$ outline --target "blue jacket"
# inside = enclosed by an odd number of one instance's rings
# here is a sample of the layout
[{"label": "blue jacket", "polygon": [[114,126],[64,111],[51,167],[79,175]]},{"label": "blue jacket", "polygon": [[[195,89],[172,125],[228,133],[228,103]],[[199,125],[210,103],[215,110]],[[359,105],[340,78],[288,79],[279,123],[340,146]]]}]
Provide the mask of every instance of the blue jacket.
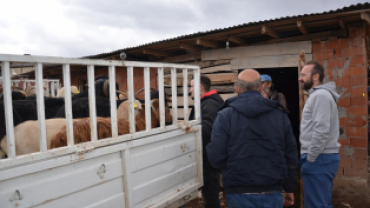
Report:
[{"label": "blue jacket", "polygon": [[233,194],[270,192],[283,190],[288,193],[292,193],[297,186],[298,166],[298,156],[296,140],[293,134],[290,121],[287,115],[287,110],[280,104],[273,100],[265,99],[258,91],[248,91],[226,101],[224,105],[220,107],[218,115],[214,123],[211,138],[211,142],[206,148],[209,160],[215,168],[219,168],[223,170],[223,183],[226,193]]}]

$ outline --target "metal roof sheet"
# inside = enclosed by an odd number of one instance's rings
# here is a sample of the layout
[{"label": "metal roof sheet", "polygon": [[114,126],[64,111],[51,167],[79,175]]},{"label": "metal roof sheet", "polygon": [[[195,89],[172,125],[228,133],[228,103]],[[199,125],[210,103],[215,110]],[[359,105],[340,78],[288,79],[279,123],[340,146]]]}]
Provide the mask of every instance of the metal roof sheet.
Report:
[{"label": "metal roof sheet", "polygon": [[299,15],[282,17],[277,18],[268,20],[258,21],[241,24],[229,27],[216,29],[208,31],[192,33],[193,34],[182,35],[177,37],[165,39],[164,40],[156,41],[140,45],[133,47],[129,47],[113,51],[108,53],[104,53],[82,57],[80,58],[98,58],[115,54],[125,51],[137,49],[144,47],[152,46],[172,41],[181,40],[189,38],[193,38],[197,37],[216,33],[234,29],[251,26],[279,21],[299,18],[315,16],[320,15],[340,13],[345,12],[366,9],[370,9],[370,3],[366,2],[348,6],[334,10],[327,11],[320,13],[315,13]]}]

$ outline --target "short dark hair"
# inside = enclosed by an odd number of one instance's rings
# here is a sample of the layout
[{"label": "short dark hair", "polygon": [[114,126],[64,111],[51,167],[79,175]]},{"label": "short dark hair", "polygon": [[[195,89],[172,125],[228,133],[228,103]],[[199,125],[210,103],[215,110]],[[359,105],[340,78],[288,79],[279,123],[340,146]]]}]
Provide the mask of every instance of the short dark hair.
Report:
[{"label": "short dark hair", "polygon": [[305,64],[305,66],[309,65],[313,65],[314,67],[312,69],[311,74],[312,72],[311,76],[312,76],[317,73],[318,75],[319,73],[319,80],[322,84],[324,77],[324,69],[322,65],[317,61],[313,60],[309,61]]},{"label": "short dark hair", "polygon": [[205,91],[206,92],[210,91],[211,85],[211,81],[209,77],[203,74],[201,74],[200,79],[200,83],[203,87]]}]

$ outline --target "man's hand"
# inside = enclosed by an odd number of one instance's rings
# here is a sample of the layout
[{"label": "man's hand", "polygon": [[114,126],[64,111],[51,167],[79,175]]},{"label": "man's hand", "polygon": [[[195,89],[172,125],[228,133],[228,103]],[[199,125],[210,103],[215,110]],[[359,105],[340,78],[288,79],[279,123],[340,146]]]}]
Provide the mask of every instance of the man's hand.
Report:
[{"label": "man's hand", "polygon": [[290,206],[294,205],[294,194],[292,193],[285,193],[284,202],[284,206]]}]

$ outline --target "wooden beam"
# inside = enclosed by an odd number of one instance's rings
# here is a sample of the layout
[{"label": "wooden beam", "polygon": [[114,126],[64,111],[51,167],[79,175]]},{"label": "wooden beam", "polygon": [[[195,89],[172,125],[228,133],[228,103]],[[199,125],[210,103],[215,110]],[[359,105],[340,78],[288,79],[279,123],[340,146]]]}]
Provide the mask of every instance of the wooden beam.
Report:
[{"label": "wooden beam", "polygon": [[[297,67],[297,55],[271,55],[273,56],[268,56],[248,57],[240,59],[233,59],[231,63],[231,69],[235,70],[239,69],[252,68],[266,68],[287,67]],[[312,59],[312,54],[306,54],[307,61]]]},{"label": "wooden beam", "polygon": [[338,19],[338,23],[343,30],[347,29],[346,28],[346,26],[343,20],[344,19]]},{"label": "wooden beam", "polygon": [[179,47],[182,49],[188,50],[194,52],[200,52],[201,48],[202,47],[197,46],[184,43],[180,43]]},{"label": "wooden beam", "polygon": [[[232,84],[230,85],[217,85],[211,86],[211,90],[215,89],[219,93],[234,93],[235,91],[234,85]],[[172,89],[168,87],[165,87],[165,93],[169,95],[172,95]],[[183,87],[177,87],[177,95],[183,95]]]},{"label": "wooden beam", "polygon": [[[235,83],[237,79],[238,73],[220,73],[216,74],[210,74],[206,75],[210,78],[212,84],[214,85],[231,84]],[[177,86],[182,86],[183,84],[183,78],[181,73],[180,73],[178,74],[177,75]],[[171,78],[164,78],[165,87],[166,86],[171,86]],[[188,78],[188,83],[190,83],[191,75],[189,75]]]},{"label": "wooden beam", "polygon": [[[231,93],[227,94],[219,94],[222,99],[226,100],[237,95],[236,93]],[[182,96],[178,96],[177,99],[177,106],[181,106],[180,107],[184,106],[184,97]],[[192,96],[188,96],[188,104],[189,106],[193,106],[194,104],[194,102],[191,97]],[[172,107],[172,103],[169,103],[169,106]]]},{"label": "wooden beam", "polygon": [[199,45],[212,48],[217,48],[222,47],[221,44],[220,44],[216,42],[211,41],[202,39],[201,38],[197,38],[196,40],[196,44]]},{"label": "wooden beam", "polygon": [[248,57],[268,56],[275,55],[284,55],[299,54],[302,50],[308,53],[312,52],[312,41],[302,41],[298,42],[292,42],[278,43],[259,45],[239,47],[235,47],[227,49],[214,49],[202,51],[202,61],[210,60],[233,59],[242,59]]},{"label": "wooden beam", "polygon": [[192,54],[188,54],[176,56],[167,57],[159,61],[165,62],[169,62],[174,63],[182,62],[193,61],[201,59],[201,57],[200,53],[196,53]]},{"label": "wooden beam", "polygon": [[365,21],[369,24],[370,24],[370,19],[369,14],[363,12],[362,14],[361,12],[361,19]]},{"label": "wooden beam", "polygon": [[238,44],[245,44],[246,42],[245,40],[239,37],[234,35],[230,35],[228,38],[228,41]]},{"label": "wooden beam", "polygon": [[265,34],[270,36],[276,39],[279,39],[278,33],[274,30],[270,28],[269,27],[264,25],[263,27],[262,25],[261,32],[263,34]]},{"label": "wooden beam", "polygon": [[299,20],[298,22],[297,20],[297,25],[299,29],[301,32],[302,33],[305,35],[309,34],[308,33],[306,28],[303,24],[303,22]]},{"label": "wooden beam", "polygon": [[165,52],[164,51],[160,51],[152,49],[143,49],[142,52],[144,54],[159,56],[165,56],[163,57],[170,56],[173,54]]}]

